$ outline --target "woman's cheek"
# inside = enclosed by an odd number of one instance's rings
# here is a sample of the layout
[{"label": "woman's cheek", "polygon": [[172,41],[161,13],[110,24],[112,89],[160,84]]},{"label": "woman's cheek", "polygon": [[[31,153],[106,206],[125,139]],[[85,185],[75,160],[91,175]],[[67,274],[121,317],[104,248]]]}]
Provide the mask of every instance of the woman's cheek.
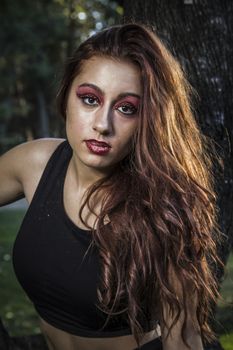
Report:
[{"label": "woman's cheek", "polygon": [[80,127],[84,125],[85,125],[85,119],[86,118],[82,117],[76,113],[70,113],[67,117],[67,124],[72,125],[74,127]]}]

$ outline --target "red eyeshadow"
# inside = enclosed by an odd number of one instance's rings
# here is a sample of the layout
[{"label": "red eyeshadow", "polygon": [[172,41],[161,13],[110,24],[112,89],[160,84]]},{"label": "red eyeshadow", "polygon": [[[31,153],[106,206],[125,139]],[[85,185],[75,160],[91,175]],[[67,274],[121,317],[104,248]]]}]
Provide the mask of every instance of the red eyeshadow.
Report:
[{"label": "red eyeshadow", "polygon": [[78,87],[76,91],[76,94],[82,95],[89,94],[93,94],[101,101],[103,101],[103,98],[102,97],[96,89],[86,86],[80,86],[82,87]]},{"label": "red eyeshadow", "polygon": [[116,103],[116,107],[117,106],[123,103],[128,103],[132,104],[136,109],[138,107],[140,99],[136,97],[132,96],[128,95],[130,96],[127,96]]}]

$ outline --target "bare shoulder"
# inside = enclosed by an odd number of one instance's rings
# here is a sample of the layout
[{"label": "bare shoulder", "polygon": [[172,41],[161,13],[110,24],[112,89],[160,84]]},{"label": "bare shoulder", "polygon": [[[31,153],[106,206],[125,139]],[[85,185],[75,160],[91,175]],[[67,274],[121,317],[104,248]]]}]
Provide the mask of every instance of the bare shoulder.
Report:
[{"label": "bare shoulder", "polygon": [[2,159],[6,158],[9,165],[11,162],[13,167],[19,170],[18,171],[17,174],[19,178],[23,177],[23,174],[33,170],[34,169],[43,168],[46,164],[48,160],[60,143],[64,141],[64,139],[50,138],[41,138],[43,139],[38,139],[20,144],[13,148],[7,152],[1,157]]},{"label": "bare shoulder", "polygon": [[19,146],[20,150],[23,154],[21,158],[23,163],[23,169],[20,175],[20,178],[23,185],[25,196],[30,204],[30,202],[48,161],[54,152],[57,147],[64,141],[64,139],[50,138],[39,139],[28,142]]},{"label": "bare shoulder", "polygon": [[18,146],[17,145],[18,151],[21,155],[22,153],[22,158],[25,162],[26,163],[31,163],[26,165],[28,165],[32,164],[38,166],[45,166],[52,154],[59,145],[61,143],[65,140],[64,139],[58,138],[43,138],[27,142]]},{"label": "bare shoulder", "polygon": [[65,139],[49,138],[42,139],[39,139],[23,143],[11,149],[0,157],[0,205],[16,200],[18,198],[25,196],[29,203],[30,202],[41,176],[50,157],[55,150]]}]

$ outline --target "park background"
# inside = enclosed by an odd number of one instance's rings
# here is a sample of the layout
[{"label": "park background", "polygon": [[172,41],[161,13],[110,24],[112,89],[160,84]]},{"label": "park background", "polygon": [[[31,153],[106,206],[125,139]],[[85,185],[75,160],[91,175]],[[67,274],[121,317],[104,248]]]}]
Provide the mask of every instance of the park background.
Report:
[{"label": "park background", "polygon": [[[219,248],[219,252],[226,266],[225,271],[219,269],[218,274],[223,300],[219,301],[214,324],[221,343],[212,344],[208,349],[218,349],[233,350],[233,257],[232,252],[233,230],[233,157],[232,149],[233,127],[233,2],[229,0],[121,0],[117,1],[103,0],[34,0],[1,0],[0,5],[0,125],[0,152],[2,153],[19,143],[42,137],[65,137],[64,123],[56,112],[55,97],[65,60],[84,39],[107,26],[130,21],[136,21],[151,25],[157,32],[165,44],[180,61],[190,81],[197,93],[194,103],[196,118],[204,133],[215,140],[216,148],[223,160],[224,168],[222,172],[216,164],[216,189],[218,193],[219,219],[223,232],[229,237]],[[3,323],[0,324],[0,349],[37,349],[43,349],[36,315],[32,306],[15,279],[11,260],[13,244],[26,209],[25,202],[19,204],[2,207],[0,213],[0,316]]]}]

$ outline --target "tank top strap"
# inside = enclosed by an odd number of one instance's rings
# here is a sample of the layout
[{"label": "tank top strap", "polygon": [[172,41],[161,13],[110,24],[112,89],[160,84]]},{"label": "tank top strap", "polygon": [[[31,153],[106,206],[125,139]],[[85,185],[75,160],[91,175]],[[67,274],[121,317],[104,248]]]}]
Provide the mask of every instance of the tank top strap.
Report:
[{"label": "tank top strap", "polygon": [[63,141],[65,142],[60,143],[51,156],[48,161],[43,172],[36,189],[30,206],[32,207],[36,206],[40,203],[40,206],[47,205],[50,201],[57,202],[60,195],[60,191],[62,191],[62,187],[66,173],[68,165],[72,155],[72,149],[67,140]]}]

